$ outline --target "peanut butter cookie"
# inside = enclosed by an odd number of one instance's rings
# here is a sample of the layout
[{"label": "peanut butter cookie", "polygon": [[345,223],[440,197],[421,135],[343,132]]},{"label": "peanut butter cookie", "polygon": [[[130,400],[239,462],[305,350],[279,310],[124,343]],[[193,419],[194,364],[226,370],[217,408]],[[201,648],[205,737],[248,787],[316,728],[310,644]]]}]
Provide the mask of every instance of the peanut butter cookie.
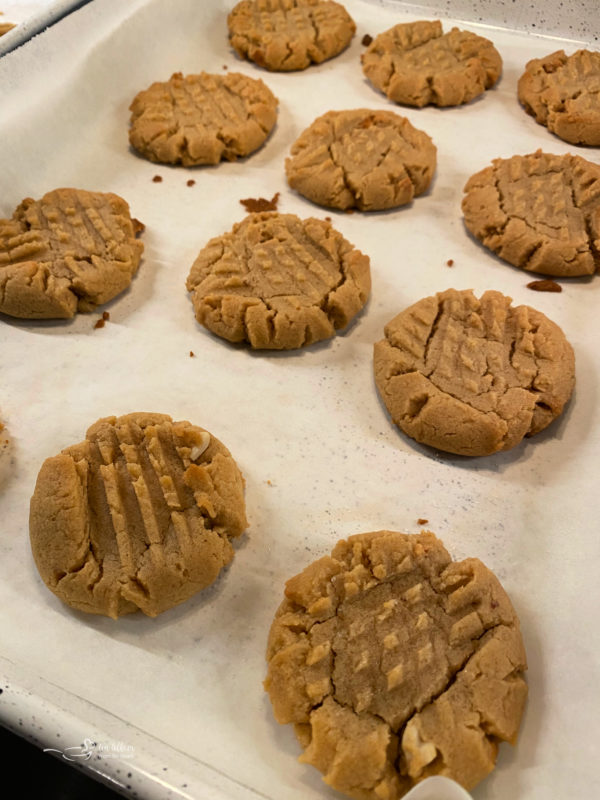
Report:
[{"label": "peanut butter cookie", "polygon": [[11,219],[0,219],[0,311],[15,317],[36,319],[73,317],[77,311],[89,311],[110,300],[128,287],[138,267],[144,245],[135,239],[136,227],[130,216],[128,204],[117,195],[66,188],[49,192],[37,201],[27,197],[16,209]]},{"label": "peanut butter cookie", "polygon": [[419,107],[431,104],[443,107],[464,104],[480,95],[496,83],[502,71],[502,59],[491,41],[472,33],[454,28],[444,35],[440,20],[399,24],[377,36],[361,56],[363,71],[370,82],[394,102]]},{"label": "peanut butter cookie", "polygon": [[532,436],[545,428],[561,413],[573,390],[575,378],[574,352],[560,328],[541,313],[527,306],[511,307],[511,299],[495,291],[485,292],[479,301],[471,292],[451,289],[419,301],[395,317],[385,328],[385,338],[374,345],[374,364],[376,385],[393,421],[405,433],[419,442],[452,453],[470,456],[483,456],[514,447],[526,436]]},{"label": "peanut butter cookie", "polygon": [[232,45],[240,57],[248,59],[271,71],[285,71],[302,70],[313,64],[318,64],[337,55],[348,46],[356,30],[355,23],[342,5],[331,0],[241,0],[228,15],[229,38]]},{"label": "peanut butter cookie", "polygon": [[286,160],[286,172],[289,185],[309,200],[322,206],[345,210],[353,208],[366,211],[390,209],[408,203],[428,189],[436,167],[436,148],[427,134],[413,127],[407,119],[392,112],[358,109],[347,111],[331,111],[316,119],[300,136],[291,148],[291,157]]},{"label": "peanut butter cookie", "polygon": [[240,535],[246,527],[242,477],[229,451],[210,433],[187,422],[175,422],[164,414],[135,413],[98,420],[87,432],[85,440],[46,460],[40,469],[30,508],[30,536],[34,558],[41,576],[50,590],[69,606],[79,610],[115,618],[139,609],[151,617],[184,601],[213,582],[235,554],[229,540]]},{"label": "peanut butter cookie", "polygon": [[222,160],[231,160],[251,154],[264,143],[276,122],[277,99],[263,82],[238,73],[214,75],[203,72],[197,75],[173,74],[168,82],[155,82],[147,89],[137,94],[130,107],[132,113],[129,139],[133,148],[150,161],[188,166],[217,164]]},{"label": "peanut butter cookie", "polygon": [[494,768],[499,740],[515,743],[527,693],[523,676],[526,660],[518,619],[509,599],[494,574],[475,558],[453,563],[441,542],[430,531],[415,535],[386,531],[360,534],[339,542],[332,551],[286,583],[284,599],[271,626],[267,653],[268,673],[265,683],[278,723],[293,723],[304,753],[299,760],[319,768],[327,784],[357,800],[397,800],[423,779],[435,774],[450,777],[470,790]]},{"label": "peanut butter cookie", "polygon": [[568,154],[561,156],[537,152],[533,154],[494,160],[490,166],[472,176],[466,184],[462,206],[466,228],[484,245],[510,264],[531,272],[566,277],[594,274],[600,263],[600,167],[580,157]]},{"label": "peanut butter cookie", "polygon": [[336,330],[344,328],[365,304],[370,291],[370,260],[352,245],[326,221],[313,218],[302,220],[295,215],[263,212],[249,215],[230,232],[209,241],[193,264],[187,282],[198,321],[215,334],[233,342],[246,342],[255,348],[286,349],[298,348],[333,336]]},{"label": "peanut butter cookie", "polygon": [[561,49],[541,59],[534,59],[527,63],[525,70],[518,83],[518,97],[527,112],[535,117],[536,121],[564,140],[571,143],[600,146],[600,53],[587,50],[579,50],[569,56]]}]

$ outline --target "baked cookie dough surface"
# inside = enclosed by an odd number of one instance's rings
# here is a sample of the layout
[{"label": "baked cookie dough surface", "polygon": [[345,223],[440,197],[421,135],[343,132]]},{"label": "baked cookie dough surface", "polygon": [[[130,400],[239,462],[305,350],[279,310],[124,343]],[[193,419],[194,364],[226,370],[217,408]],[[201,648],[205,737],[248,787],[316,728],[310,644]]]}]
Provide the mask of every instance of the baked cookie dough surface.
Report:
[{"label": "baked cookie dough surface", "polygon": [[455,28],[444,34],[440,20],[399,24],[377,36],[361,56],[363,72],[372,84],[394,102],[419,107],[431,104],[443,107],[460,105],[468,102],[480,95],[496,83],[502,71],[502,59],[492,42],[473,33]]},{"label": "baked cookie dough surface", "polygon": [[116,194],[65,188],[50,191],[39,200],[27,198],[17,207],[11,219],[0,219],[0,311],[14,317],[37,319],[71,318],[79,311],[89,311],[115,297],[128,287],[139,265],[144,245],[135,238],[136,226],[130,216],[128,203]]},{"label": "baked cookie dough surface", "polygon": [[525,437],[540,432],[561,413],[573,390],[575,378],[575,354],[560,328],[543,314],[527,306],[511,307],[511,299],[495,291],[486,291],[479,301],[471,292],[451,289],[419,301],[399,314],[386,325],[384,339],[374,345],[375,380],[380,395],[394,423],[416,441],[452,453],[470,456],[481,456],[512,448]]},{"label": "baked cookie dough surface", "polygon": [[318,64],[337,55],[348,46],[356,30],[355,23],[342,5],[331,0],[243,0],[233,8],[228,17],[229,36],[231,44],[240,57],[249,59],[259,65],[273,71],[285,71],[302,70],[313,64]]},{"label": "baked cookie dough surface", "polygon": [[485,246],[510,264],[531,272],[566,277],[592,275],[600,265],[600,166],[577,156],[569,154],[559,156],[538,151],[532,154],[494,160],[491,165],[471,177],[466,184],[462,207],[466,227]]},{"label": "baked cookie dough surface", "polygon": [[600,146],[600,53],[581,49],[568,56],[561,49],[543,58],[530,60],[518,82],[518,97],[527,112],[535,117],[536,121],[565,141],[576,144]]},{"label": "baked cookie dough surface", "polygon": [[136,413],[101,419],[88,429],[85,440],[46,460],[40,469],[30,507],[30,536],[33,555],[41,577],[51,591],[73,609],[115,618],[139,610],[152,617],[182,602],[213,582],[235,554],[229,539],[239,536],[246,527],[243,479],[229,451],[212,434],[187,422],[176,422],[164,414]]},{"label": "baked cookie dough surface", "polygon": [[187,166],[218,164],[222,160],[232,160],[249,155],[264,143],[275,124],[278,100],[261,80],[230,72],[224,75],[215,75],[203,72],[196,75],[173,74],[169,81],[153,83],[149,88],[137,94],[130,107],[132,113],[129,140],[133,148],[150,161]]},{"label": "baked cookie dough surface", "polygon": [[247,342],[254,348],[294,349],[328,338],[347,325],[366,303],[371,286],[369,258],[354,247],[326,221],[310,218],[303,220],[295,215],[263,212],[249,215],[229,232],[210,240],[194,262],[187,280],[197,320],[212,332],[232,342]]},{"label": "baked cookie dough surface", "polygon": [[527,661],[516,613],[496,577],[476,558],[454,563],[433,533],[414,535],[385,531],[360,534],[339,542],[332,551],[286,583],[284,599],[272,623],[267,650],[268,674],[265,683],[278,723],[293,723],[304,752],[300,760],[321,770],[326,783],[356,800],[394,800],[404,795],[414,784],[431,775],[448,776],[470,790],[493,769],[500,740],[515,743],[527,693],[523,675]]},{"label": "baked cookie dough surface", "polygon": [[318,118],[304,131],[293,145],[285,166],[289,185],[305,197],[318,205],[345,210],[354,208],[366,211],[385,210],[408,203],[428,189],[436,167],[436,148],[428,134],[412,126],[409,120],[390,111],[357,109],[346,111],[331,111]]}]

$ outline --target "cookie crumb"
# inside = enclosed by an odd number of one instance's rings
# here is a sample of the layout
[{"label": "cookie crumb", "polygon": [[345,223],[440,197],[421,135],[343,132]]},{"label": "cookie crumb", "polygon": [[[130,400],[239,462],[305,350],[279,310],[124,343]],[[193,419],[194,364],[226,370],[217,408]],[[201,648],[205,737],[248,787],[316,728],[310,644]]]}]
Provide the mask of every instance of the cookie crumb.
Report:
[{"label": "cookie crumb", "polygon": [[454,264],[454,260],[452,259],[448,259],[446,263],[446,264],[448,267],[452,267]]},{"label": "cookie crumb", "polygon": [[362,37],[361,44],[364,46],[368,46],[372,43],[373,39],[372,35],[366,34]]},{"label": "cookie crumb", "polygon": [[424,518],[419,518],[417,521],[419,525],[424,525],[428,523],[429,521],[428,519]]},{"label": "cookie crumb", "polygon": [[332,221],[332,218],[329,216],[324,217],[325,221],[330,222]]},{"label": "cookie crumb", "polygon": [[152,181],[156,183],[161,182],[162,182],[163,178],[159,175],[155,175],[152,179]]},{"label": "cookie crumb", "polygon": [[187,186],[189,187],[194,186],[196,182],[195,181],[194,179],[189,179],[186,183]]},{"label": "cookie crumb", "polygon": [[102,319],[107,322],[110,318],[110,313],[106,311],[104,311],[102,315]]},{"label": "cookie crumb", "polygon": [[93,327],[96,329],[103,328],[105,325],[105,320],[101,318],[97,320]]},{"label": "cookie crumb", "polygon": [[136,236],[139,234],[143,233],[145,230],[145,226],[141,221],[136,218],[132,218],[133,227],[134,233]]},{"label": "cookie crumb", "polygon": [[224,64],[222,67],[224,70],[228,70],[228,66]]},{"label": "cookie crumb", "polygon": [[268,211],[276,211],[280,194],[278,191],[270,200],[261,197],[259,198],[253,198],[241,199],[240,202],[245,208],[248,213],[254,213]]},{"label": "cookie crumb", "polygon": [[542,279],[533,281],[527,284],[527,288],[537,291],[552,292],[562,292],[562,287],[558,283],[552,280],[548,279]]},{"label": "cookie crumb", "polygon": [[189,352],[189,356],[190,358],[195,357],[195,353],[194,352],[190,350]]}]

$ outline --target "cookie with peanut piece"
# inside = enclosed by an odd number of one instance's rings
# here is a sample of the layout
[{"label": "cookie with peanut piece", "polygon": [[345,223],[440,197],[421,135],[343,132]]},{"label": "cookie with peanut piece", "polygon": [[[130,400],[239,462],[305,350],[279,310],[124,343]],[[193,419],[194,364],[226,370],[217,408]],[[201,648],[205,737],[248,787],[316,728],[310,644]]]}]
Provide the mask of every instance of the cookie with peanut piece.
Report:
[{"label": "cookie with peanut piece", "polygon": [[471,789],[493,770],[500,741],[515,743],[528,690],[523,677],[526,657],[517,615],[496,576],[476,558],[453,562],[440,541],[430,531],[414,535],[385,531],[359,534],[337,543],[331,554],[314,562],[286,583],[285,596],[272,624],[267,650],[268,672],[265,684],[278,723],[292,723],[304,751],[299,760],[321,770],[325,783],[356,800],[398,799],[427,776],[444,775]]}]

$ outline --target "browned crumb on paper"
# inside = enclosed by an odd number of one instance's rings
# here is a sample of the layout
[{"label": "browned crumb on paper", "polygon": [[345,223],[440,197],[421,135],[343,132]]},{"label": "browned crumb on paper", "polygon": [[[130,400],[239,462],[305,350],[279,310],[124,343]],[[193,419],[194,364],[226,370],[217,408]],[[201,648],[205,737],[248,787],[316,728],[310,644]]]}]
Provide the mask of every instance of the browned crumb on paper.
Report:
[{"label": "browned crumb on paper", "polygon": [[163,178],[159,175],[155,175],[152,179],[152,181],[156,183],[161,182],[162,182]]},{"label": "browned crumb on paper", "polygon": [[224,64],[222,68],[225,70],[228,70],[228,66]]},{"label": "browned crumb on paper", "polygon": [[429,520],[425,518],[419,518],[417,521],[419,525],[423,525],[428,524]]},{"label": "browned crumb on paper", "polygon": [[135,218],[132,218],[133,227],[134,231],[134,235],[138,235],[144,232],[145,230],[145,225],[139,220]]},{"label": "browned crumb on paper", "polygon": [[452,267],[454,264],[454,260],[452,259],[448,259],[446,263],[446,264],[448,267]]},{"label": "browned crumb on paper", "polygon": [[248,213],[256,213],[270,211],[276,211],[280,194],[278,191],[270,200],[261,197],[259,198],[253,198],[241,199],[240,202],[245,208]]},{"label": "browned crumb on paper", "polygon": [[562,292],[562,287],[558,283],[552,280],[548,279],[542,279],[529,282],[526,286],[531,289],[535,291],[552,292]]},{"label": "browned crumb on paper", "polygon": [[189,353],[189,357],[191,358],[195,357],[195,353],[194,352],[190,350]]},{"label": "browned crumb on paper", "polygon": [[16,25],[12,23],[0,23],[0,36],[1,36],[7,33],[12,29],[16,27]]},{"label": "browned crumb on paper", "polygon": [[94,329],[104,328],[106,322],[110,319],[110,313],[106,311],[104,311],[101,318],[97,320],[95,324],[94,325]]},{"label": "browned crumb on paper", "polygon": [[373,38],[370,34],[366,34],[362,37],[361,44],[364,46],[368,46],[372,43],[373,39]]},{"label": "browned crumb on paper", "polygon": [[189,179],[186,183],[187,186],[190,187],[194,186],[196,182],[195,181],[194,179]]},{"label": "browned crumb on paper", "polygon": [[324,217],[325,221],[330,222],[332,221],[332,218],[329,216]]}]

